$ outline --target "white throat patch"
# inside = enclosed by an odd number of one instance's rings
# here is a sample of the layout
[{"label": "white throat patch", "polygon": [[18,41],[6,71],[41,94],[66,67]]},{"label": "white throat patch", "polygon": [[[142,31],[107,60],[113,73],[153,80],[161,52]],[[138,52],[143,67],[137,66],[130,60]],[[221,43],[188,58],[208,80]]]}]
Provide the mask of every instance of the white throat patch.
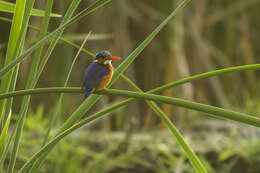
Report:
[{"label": "white throat patch", "polygon": [[111,60],[107,60],[103,63],[106,64],[111,64]]}]

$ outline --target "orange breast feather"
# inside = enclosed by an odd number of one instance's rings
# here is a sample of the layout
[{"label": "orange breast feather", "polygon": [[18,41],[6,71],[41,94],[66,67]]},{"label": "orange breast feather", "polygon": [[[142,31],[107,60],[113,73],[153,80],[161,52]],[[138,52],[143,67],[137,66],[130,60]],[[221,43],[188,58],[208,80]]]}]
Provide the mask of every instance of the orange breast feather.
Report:
[{"label": "orange breast feather", "polygon": [[110,64],[105,65],[109,68],[109,74],[103,77],[103,79],[101,79],[101,80],[98,84],[94,89],[94,91],[103,90],[105,89],[107,85],[110,81],[112,77],[113,73],[113,66]]}]

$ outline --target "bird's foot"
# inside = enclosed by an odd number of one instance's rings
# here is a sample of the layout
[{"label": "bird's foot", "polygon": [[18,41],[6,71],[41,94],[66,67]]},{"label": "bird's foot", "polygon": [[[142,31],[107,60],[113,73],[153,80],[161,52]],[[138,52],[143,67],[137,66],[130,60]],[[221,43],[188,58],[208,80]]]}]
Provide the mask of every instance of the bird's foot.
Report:
[{"label": "bird's foot", "polygon": [[108,89],[104,87],[105,88],[94,89],[93,93],[94,92],[101,91],[106,91]]},{"label": "bird's foot", "polygon": [[108,89],[104,87],[105,88],[103,88],[98,91],[106,91]]}]

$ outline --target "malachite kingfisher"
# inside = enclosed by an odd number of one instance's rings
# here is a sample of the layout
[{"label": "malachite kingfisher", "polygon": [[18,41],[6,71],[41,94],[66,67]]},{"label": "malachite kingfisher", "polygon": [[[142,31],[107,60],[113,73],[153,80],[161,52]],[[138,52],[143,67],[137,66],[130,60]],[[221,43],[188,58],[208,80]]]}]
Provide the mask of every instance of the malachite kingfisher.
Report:
[{"label": "malachite kingfisher", "polygon": [[114,69],[111,63],[112,60],[119,60],[122,58],[112,56],[110,52],[106,50],[104,50],[102,51],[96,55],[94,62],[87,68],[85,75],[84,85],[85,89],[85,98],[87,98],[91,93],[92,92],[96,91],[105,90],[106,88],[106,86],[110,81],[112,77],[113,73],[113,69]]}]

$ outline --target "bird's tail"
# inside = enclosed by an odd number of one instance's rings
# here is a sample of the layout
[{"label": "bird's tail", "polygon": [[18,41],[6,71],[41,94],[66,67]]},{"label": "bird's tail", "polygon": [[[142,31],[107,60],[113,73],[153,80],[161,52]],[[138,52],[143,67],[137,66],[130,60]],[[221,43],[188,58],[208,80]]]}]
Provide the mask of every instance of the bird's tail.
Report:
[{"label": "bird's tail", "polygon": [[87,98],[91,93],[92,89],[88,88],[86,88],[85,91],[85,98]]}]

